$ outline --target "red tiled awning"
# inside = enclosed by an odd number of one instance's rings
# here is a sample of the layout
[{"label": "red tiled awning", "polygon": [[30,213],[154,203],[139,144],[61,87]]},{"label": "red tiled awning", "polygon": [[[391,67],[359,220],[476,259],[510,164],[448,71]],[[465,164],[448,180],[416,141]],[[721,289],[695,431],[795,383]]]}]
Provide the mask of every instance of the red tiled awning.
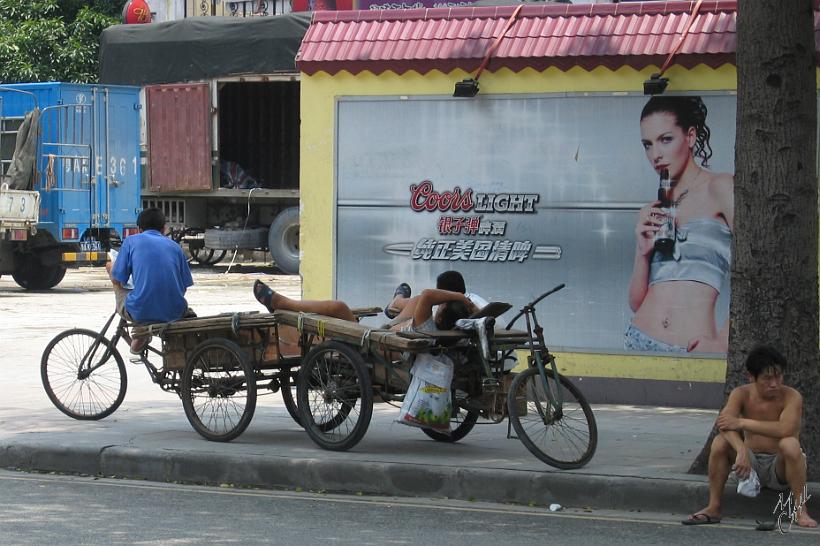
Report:
[{"label": "red tiled awning", "polygon": [[[296,58],[300,71],[310,74],[322,71],[332,74],[345,70],[354,74],[367,70],[377,74],[390,70],[400,74],[412,70],[423,74],[435,69],[448,73],[454,69],[475,70],[513,12],[514,6],[403,10],[316,12]],[[675,47],[686,26],[696,1],[659,1],[633,3],[524,5],[518,18],[492,57],[487,70],[494,71],[504,67],[517,71],[530,67],[540,71],[553,66],[564,71],[576,65],[589,70],[599,66],[615,69],[626,65],[639,69],[652,65],[660,66]],[[691,67],[701,63],[715,67],[735,60],[737,0],[713,0],[704,2],[675,60],[676,64]],[[816,11],[814,26],[818,29],[818,15]]]}]

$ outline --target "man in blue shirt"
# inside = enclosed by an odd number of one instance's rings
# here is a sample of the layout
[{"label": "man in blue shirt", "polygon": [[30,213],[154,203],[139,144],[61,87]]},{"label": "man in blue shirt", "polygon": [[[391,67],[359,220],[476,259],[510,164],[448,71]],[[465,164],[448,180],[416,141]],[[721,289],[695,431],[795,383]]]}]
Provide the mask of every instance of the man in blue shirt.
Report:
[{"label": "man in blue shirt", "polygon": [[[183,317],[188,309],[185,293],[187,288],[194,284],[185,255],[178,244],[164,235],[166,219],[160,209],[148,208],[141,212],[136,222],[142,233],[125,238],[117,258],[109,269],[117,298],[117,308],[121,315],[132,322],[143,323],[172,321]],[[148,340],[139,339],[131,343],[132,352],[139,352]],[[130,277],[134,289],[124,288]]]}]

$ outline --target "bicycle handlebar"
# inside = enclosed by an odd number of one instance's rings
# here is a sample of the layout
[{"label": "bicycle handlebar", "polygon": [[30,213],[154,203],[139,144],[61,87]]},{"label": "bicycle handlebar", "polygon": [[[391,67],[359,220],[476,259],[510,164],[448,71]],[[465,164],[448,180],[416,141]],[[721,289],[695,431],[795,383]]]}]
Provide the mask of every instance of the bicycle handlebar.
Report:
[{"label": "bicycle handlebar", "polygon": [[522,316],[531,309],[532,309],[542,300],[552,294],[566,287],[566,283],[561,283],[552,289],[542,294],[530,303],[524,306],[519,312],[508,324],[505,329],[510,330],[515,322]]}]

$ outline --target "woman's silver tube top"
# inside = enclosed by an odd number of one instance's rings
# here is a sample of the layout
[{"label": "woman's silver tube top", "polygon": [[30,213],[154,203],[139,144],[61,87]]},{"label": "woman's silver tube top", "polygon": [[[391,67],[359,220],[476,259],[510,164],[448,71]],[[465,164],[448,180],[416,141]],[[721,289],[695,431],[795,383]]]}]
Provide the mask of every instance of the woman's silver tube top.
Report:
[{"label": "woman's silver tube top", "polygon": [[694,281],[704,283],[719,291],[730,269],[732,233],[726,224],[718,220],[709,218],[693,219],[677,229],[675,248],[672,256],[666,256],[659,252],[654,252],[650,266],[649,285],[669,281]]}]

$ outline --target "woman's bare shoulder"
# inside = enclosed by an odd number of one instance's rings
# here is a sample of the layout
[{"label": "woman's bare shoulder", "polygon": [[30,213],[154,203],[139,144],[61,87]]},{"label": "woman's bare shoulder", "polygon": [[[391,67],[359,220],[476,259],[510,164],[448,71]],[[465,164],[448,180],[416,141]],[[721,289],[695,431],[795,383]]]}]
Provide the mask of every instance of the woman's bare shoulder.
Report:
[{"label": "woman's bare shoulder", "polygon": [[712,173],[712,176],[709,185],[711,191],[718,194],[733,193],[734,189],[734,178],[732,174],[728,173]]},{"label": "woman's bare shoulder", "polygon": [[719,214],[724,218],[730,229],[732,229],[733,223],[734,197],[734,180],[732,175],[728,173],[714,173],[709,185],[708,194],[711,201],[717,205]]}]

